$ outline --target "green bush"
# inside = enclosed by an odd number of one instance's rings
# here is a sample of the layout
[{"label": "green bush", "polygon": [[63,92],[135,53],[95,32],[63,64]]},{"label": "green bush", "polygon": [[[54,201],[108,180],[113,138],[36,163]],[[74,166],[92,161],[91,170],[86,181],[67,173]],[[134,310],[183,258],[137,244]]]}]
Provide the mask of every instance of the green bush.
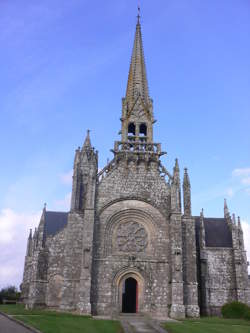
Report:
[{"label": "green bush", "polygon": [[244,317],[244,319],[249,320],[250,322],[250,308],[249,308]]},{"label": "green bush", "polygon": [[240,302],[235,301],[233,302],[224,304],[221,310],[222,315],[224,318],[228,318],[245,319],[250,320],[250,307],[245,304]]}]

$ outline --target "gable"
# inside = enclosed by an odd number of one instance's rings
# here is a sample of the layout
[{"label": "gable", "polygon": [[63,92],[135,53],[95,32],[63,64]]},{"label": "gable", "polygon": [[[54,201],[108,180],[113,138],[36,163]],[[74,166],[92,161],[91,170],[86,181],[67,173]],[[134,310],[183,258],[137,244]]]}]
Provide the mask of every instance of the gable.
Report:
[{"label": "gable", "polygon": [[132,119],[143,121],[150,119],[150,115],[149,111],[140,96],[138,96],[138,97],[128,113],[128,117]]}]

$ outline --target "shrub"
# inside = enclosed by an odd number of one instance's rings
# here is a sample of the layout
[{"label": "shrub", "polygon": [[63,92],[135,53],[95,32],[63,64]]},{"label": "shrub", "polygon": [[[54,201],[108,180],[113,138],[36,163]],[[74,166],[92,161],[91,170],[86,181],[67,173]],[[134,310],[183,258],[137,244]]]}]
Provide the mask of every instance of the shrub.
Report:
[{"label": "shrub", "polygon": [[243,318],[249,320],[250,320],[250,306],[249,308],[246,304],[239,302],[235,301],[233,302],[224,304],[221,310],[222,316],[225,318]]},{"label": "shrub", "polygon": [[250,308],[249,308],[244,317],[244,319],[249,320],[250,322]]}]

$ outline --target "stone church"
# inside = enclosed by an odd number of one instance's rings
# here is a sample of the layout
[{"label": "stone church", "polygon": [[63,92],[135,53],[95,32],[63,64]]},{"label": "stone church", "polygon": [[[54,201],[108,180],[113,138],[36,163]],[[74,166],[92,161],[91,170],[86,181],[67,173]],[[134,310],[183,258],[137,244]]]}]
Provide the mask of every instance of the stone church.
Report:
[{"label": "stone church", "polygon": [[86,314],[115,316],[120,313],[145,313],[155,317],[171,318],[197,317],[201,314],[211,315],[219,314],[221,305],[234,299],[250,304],[250,289],[246,256],[240,219],[236,222],[235,216],[230,214],[225,200],[223,218],[204,217],[203,209],[199,217],[191,214],[191,187],[187,169],[185,168],[182,182],[177,158],[172,172],[168,171],[161,161],[161,156],[166,154],[161,148],[161,144],[154,142],[153,128],[155,121],[153,109],[153,102],[149,94],[142,40],[140,20],[138,16],[126,92],[122,105],[120,141],[114,141],[113,158],[100,172],[98,168],[98,153],[91,144],[89,131],[82,147],[77,149],[75,153],[71,205],[70,212],[47,211],[44,207],[38,228],[28,238],[22,286],[22,298],[27,307],[32,308],[38,306],[74,311]]}]

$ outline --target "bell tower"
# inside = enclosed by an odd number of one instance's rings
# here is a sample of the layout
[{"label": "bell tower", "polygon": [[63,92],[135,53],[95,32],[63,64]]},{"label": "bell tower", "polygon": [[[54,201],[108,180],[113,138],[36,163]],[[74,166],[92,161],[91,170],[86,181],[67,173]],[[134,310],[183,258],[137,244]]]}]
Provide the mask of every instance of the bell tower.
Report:
[{"label": "bell tower", "polygon": [[147,79],[145,62],[143,48],[140,20],[140,16],[138,13],[137,22],[133,48],[127,84],[126,95],[122,102],[122,128],[121,133],[122,137],[122,141],[131,141],[146,142],[153,143],[153,125],[154,121],[153,112],[153,102],[149,95],[148,84]]},{"label": "bell tower", "polygon": [[121,152],[141,153],[140,154],[144,152],[151,155],[154,159],[159,160],[159,157],[165,153],[161,153],[161,145],[158,143],[154,143],[153,136],[153,125],[155,121],[153,113],[153,100],[150,98],[149,93],[145,62],[142,39],[140,16],[138,12],[136,28],[131,59],[127,84],[126,94],[122,101],[121,133],[121,141],[116,141],[113,151],[116,157]]}]

